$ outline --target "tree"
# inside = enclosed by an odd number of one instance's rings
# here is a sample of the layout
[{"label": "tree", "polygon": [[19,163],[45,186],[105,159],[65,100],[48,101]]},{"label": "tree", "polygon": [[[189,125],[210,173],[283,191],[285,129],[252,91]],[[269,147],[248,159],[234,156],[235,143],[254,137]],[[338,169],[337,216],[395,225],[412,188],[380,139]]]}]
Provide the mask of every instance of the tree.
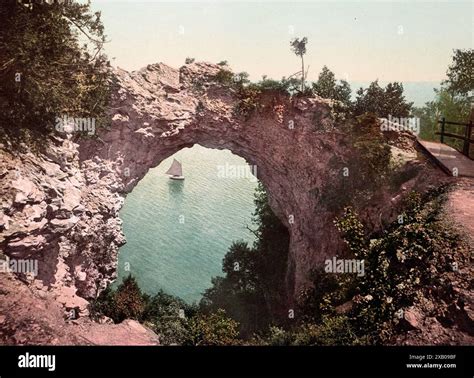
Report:
[{"label": "tree", "polygon": [[140,320],[145,308],[145,303],[140,289],[134,277],[130,275],[128,277],[124,278],[122,283],[119,286],[114,296],[114,316],[113,318],[115,322],[120,322],[126,319],[133,319]]},{"label": "tree", "polygon": [[[435,89],[435,100],[426,103],[424,107],[414,109],[414,115],[420,118],[420,123],[421,129],[420,138],[427,140],[437,140],[439,137],[434,134],[439,130],[438,120],[443,117],[450,121],[465,123],[468,119],[474,115],[474,111],[472,105],[473,101],[474,81],[472,73],[474,62],[473,49],[468,50],[455,50],[452,59],[452,64],[448,67],[447,74],[448,79],[442,82],[442,86],[439,90]],[[459,126],[449,125],[449,133],[464,135],[465,130],[463,126]],[[455,139],[446,138],[446,142],[459,150],[463,148],[462,141]],[[474,156],[474,152],[471,147],[470,157]]]},{"label": "tree", "polygon": [[290,43],[291,47],[293,51],[296,55],[301,57],[302,68],[301,71],[301,92],[304,93],[305,87],[305,75],[304,60],[304,56],[306,53],[306,45],[308,41],[307,37],[303,37],[301,40],[298,38],[293,39]]},{"label": "tree", "polygon": [[[426,103],[423,107],[413,109],[413,115],[420,118],[420,138],[427,140],[439,140],[439,136],[434,134],[439,130],[438,120],[443,117],[450,121],[465,123],[469,116],[471,105],[471,101],[466,97],[458,96],[454,95],[452,91],[448,91],[447,88],[435,89],[435,100]],[[449,126],[453,129],[450,129],[451,132],[460,134],[464,131],[464,127]],[[462,148],[462,143],[461,141],[457,148]]]},{"label": "tree", "polygon": [[161,290],[152,297],[143,296],[146,298],[146,305],[141,319],[146,322],[149,327],[160,336],[160,343],[164,345],[179,344],[187,343],[189,339],[189,327],[188,320],[195,315],[197,308],[193,305],[189,305],[180,298],[167,294]]},{"label": "tree", "polygon": [[349,83],[344,80],[340,80],[338,84],[334,74],[327,66],[324,66],[319,76],[317,81],[312,85],[313,92],[321,97],[336,100],[340,102],[344,105],[348,107],[351,105],[351,89]]},{"label": "tree", "polygon": [[64,114],[71,116],[96,118],[96,125],[106,124],[104,113],[109,97],[110,71],[109,62],[101,51],[106,40],[99,12],[91,13],[88,4],[80,4],[73,1],[48,3],[44,2],[34,2],[26,5],[16,1],[2,1],[0,5],[0,80],[0,124],[10,135],[19,137],[26,134],[44,135],[52,131],[56,118]]},{"label": "tree", "polygon": [[357,96],[354,105],[354,113],[356,116],[366,113],[372,113],[379,117],[388,118],[389,115],[393,117],[408,117],[411,112],[413,104],[412,102],[407,102],[403,94],[403,84],[396,82],[390,83],[384,88],[379,85],[378,79],[370,84],[368,88],[365,89],[361,88],[357,91]]},{"label": "tree", "polygon": [[474,85],[474,77],[473,73],[474,67],[474,49],[468,49],[464,50],[456,49],[452,58],[453,62],[448,68],[447,73],[448,80],[443,83],[446,87],[446,89],[458,95],[473,97]]}]

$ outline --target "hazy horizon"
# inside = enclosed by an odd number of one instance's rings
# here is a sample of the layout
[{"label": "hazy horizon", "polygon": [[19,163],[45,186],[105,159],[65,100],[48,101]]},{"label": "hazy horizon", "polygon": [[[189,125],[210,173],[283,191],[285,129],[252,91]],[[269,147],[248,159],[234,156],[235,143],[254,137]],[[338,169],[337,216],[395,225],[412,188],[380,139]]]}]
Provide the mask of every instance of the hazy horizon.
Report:
[{"label": "hazy horizon", "polygon": [[258,80],[264,75],[276,79],[293,74],[300,69],[300,60],[290,49],[289,43],[292,38],[307,36],[309,41],[304,63],[309,66],[308,79],[315,80],[324,65],[328,66],[338,78],[353,82],[379,81],[424,82],[439,82],[445,79],[445,72],[451,61],[452,50],[456,48],[471,48],[473,43],[473,4],[469,1],[434,2],[336,1],[273,2],[265,1],[182,1],[144,0],[132,2],[128,0],[92,0],[92,10],[101,11],[106,33],[110,42],[104,47],[113,65],[129,70],[137,70],[151,63],[162,62],[174,67],[182,66],[187,56],[202,61],[218,62],[226,59],[234,72],[247,71],[252,80]]}]

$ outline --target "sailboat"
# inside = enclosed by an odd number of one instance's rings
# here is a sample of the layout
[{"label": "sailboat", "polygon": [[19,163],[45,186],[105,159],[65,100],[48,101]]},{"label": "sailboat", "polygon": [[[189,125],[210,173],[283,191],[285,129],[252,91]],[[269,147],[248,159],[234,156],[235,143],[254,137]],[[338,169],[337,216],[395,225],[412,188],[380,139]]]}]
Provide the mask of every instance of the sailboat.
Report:
[{"label": "sailboat", "polygon": [[182,167],[181,163],[178,160],[174,159],[170,167],[165,173],[166,174],[170,175],[170,179],[177,180],[184,180],[184,177],[182,173]]}]

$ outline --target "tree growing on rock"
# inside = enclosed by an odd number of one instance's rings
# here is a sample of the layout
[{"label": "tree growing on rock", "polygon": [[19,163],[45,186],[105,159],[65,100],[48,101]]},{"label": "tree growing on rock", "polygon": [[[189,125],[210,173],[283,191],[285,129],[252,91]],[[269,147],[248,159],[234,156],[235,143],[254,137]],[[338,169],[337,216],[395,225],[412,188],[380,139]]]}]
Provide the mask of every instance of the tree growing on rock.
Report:
[{"label": "tree growing on rock", "polygon": [[118,288],[114,296],[114,321],[120,322],[126,319],[135,319],[140,320],[144,310],[145,306],[142,293],[134,277],[130,275],[125,278]]},{"label": "tree growing on rock", "polygon": [[408,117],[411,112],[413,104],[412,102],[407,102],[404,96],[402,84],[397,82],[390,83],[384,88],[379,85],[378,79],[370,84],[368,88],[365,89],[361,88],[357,91],[357,96],[354,105],[354,114],[357,116],[366,113],[372,113],[379,117],[387,118],[390,114],[393,117]]},{"label": "tree growing on rock", "polygon": [[345,105],[349,106],[351,103],[351,89],[349,83],[345,80],[339,80],[339,84],[337,81],[333,72],[326,66],[324,66],[319,76],[317,81],[312,85],[313,92],[318,95],[324,98],[327,98],[339,101]]},{"label": "tree growing on rock", "polygon": [[308,41],[307,37],[300,38],[302,39],[297,38],[293,39],[290,43],[293,52],[298,56],[300,56],[301,60],[302,67],[301,72],[301,92],[303,93],[305,89],[305,73],[304,60],[304,56],[306,53],[306,46]]}]

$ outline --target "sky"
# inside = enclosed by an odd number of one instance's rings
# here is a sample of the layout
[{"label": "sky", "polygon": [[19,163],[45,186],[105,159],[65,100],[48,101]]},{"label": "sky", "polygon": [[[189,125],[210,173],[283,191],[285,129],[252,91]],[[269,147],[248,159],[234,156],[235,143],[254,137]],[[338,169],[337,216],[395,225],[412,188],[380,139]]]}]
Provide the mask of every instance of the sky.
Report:
[{"label": "sky", "polygon": [[305,65],[309,66],[308,79],[314,81],[325,64],[340,78],[350,81],[425,81],[438,82],[444,79],[446,70],[451,61],[452,50],[456,48],[474,48],[474,1],[319,1],[315,0],[297,1],[232,1],[92,0],[92,11],[101,11],[106,33],[110,42],[104,48],[113,65],[129,70],[135,70],[152,63],[163,62],[174,67],[180,67],[188,56],[200,61],[219,62],[226,59],[234,72],[246,71],[254,81],[265,75],[276,80],[301,70],[300,59],[290,50],[290,39],[297,37],[308,37]]}]

